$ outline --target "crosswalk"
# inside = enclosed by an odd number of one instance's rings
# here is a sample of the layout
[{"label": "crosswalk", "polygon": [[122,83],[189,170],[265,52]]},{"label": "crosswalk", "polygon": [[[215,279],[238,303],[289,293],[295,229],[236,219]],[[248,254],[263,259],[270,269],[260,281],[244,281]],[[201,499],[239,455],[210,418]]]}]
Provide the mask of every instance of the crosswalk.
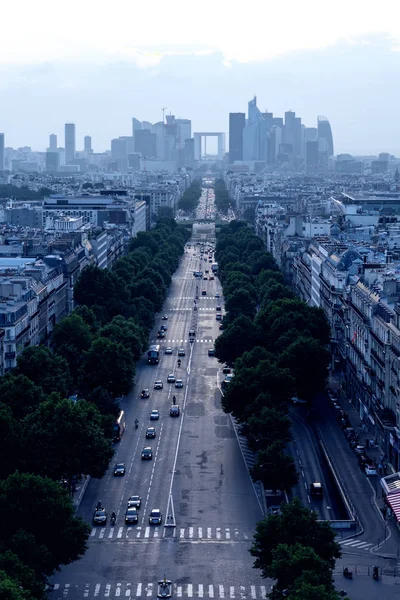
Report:
[{"label": "crosswalk", "polygon": [[[200,294],[198,300],[211,301],[211,300],[216,301],[222,301],[222,298],[215,298],[214,295],[202,296]],[[192,296],[188,296],[190,297],[179,297],[169,298],[168,301],[172,301],[177,300],[177,301],[182,300],[192,300],[193,302],[194,297]]]},{"label": "crosswalk", "polygon": [[[191,340],[187,339],[169,339],[167,340],[164,338],[160,339],[155,339],[151,340],[151,344],[163,344],[161,343],[168,344],[182,344],[192,342]],[[204,339],[198,339],[194,340],[195,342],[200,343],[213,343],[213,339],[211,338],[208,338]]]},{"label": "crosswalk", "polygon": [[375,544],[372,542],[367,542],[360,540],[357,538],[351,538],[353,539],[338,540],[338,542],[341,546],[354,548],[366,550],[371,548]]},{"label": "crosswalk", "polygon": [[252,540],[252,531],[241,531],[237,528],[225,527],[198,527],[200,526],[166,528],[163,526],[111,526],[109,527],[93,527],[89,539],[104,540],[120,539],[143,540],[171,537],[181,540],[214,541],[241,541]]},{"label": "crosswalk", "polygon": [[[193,311],[193,307],[179,307],[177,308],[172,308],[168,311],[171,312],[192,311]],[[215,313],[215,307],[198,307],[197,310],[197,312],[202,311],[214,311]]]},{"label": "crosswalk", "polygon": [[[49,598],[69,598],[73,599],[84,598],[107,598],[114,597],[135,598],[155,598],[158,590],[157,582],[118,582],[116,583],[89,583],[77,585],[70,583],[55,583],[48,587],[47,592],[55,592],[55,595],[49,594]],[[203,598],[227,600],[237,599],[242,600],[265,600],[266,594],[270,591],[266,585],[233,585],[193,583],[187,583],[183,585],[173,584],[172,597],[183,598]]]}]

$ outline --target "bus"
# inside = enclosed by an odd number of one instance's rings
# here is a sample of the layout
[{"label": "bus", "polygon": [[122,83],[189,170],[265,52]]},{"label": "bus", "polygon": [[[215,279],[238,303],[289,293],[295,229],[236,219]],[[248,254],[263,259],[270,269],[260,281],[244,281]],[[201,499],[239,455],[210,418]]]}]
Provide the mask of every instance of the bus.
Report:
[{"label": "bus", "polygon": [[125,430],[126,425],[125,420],[125,416],[124,411],[120,411],[120,413],[113,425],[113,440],[114,442],[118,442],[120,441]]},{"label": "bus", "polygon": [[218,271],[218,263],[213,263],[211,266],[212,271],[215,275]]},{"label": "bus", "polygon": [[158,345],[152,345],[149,350],[147,354],[148,360],[148,364],[158,364],[159,362],[160,346]]}]

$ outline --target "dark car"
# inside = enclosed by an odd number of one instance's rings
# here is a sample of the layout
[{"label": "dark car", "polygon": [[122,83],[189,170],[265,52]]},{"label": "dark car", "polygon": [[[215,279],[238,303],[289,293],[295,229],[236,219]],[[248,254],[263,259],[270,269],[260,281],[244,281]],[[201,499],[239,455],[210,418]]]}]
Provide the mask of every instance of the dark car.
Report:
[{"label": "dark car", "polygon": [[146,430],[146,432],[145,437],[148,439],[154,439],[156,436],[156,431],[154,427],[148,427]]},{"label": "dark car", "polygon": [[150,514],[149,517],[149,524],[152,525],[152,524],[156,525],[160,525],[162,522],[162,514],[160,510],[161,509],[153,509]]},{"label": "dark car", "polygon": [[208,356],[210,357],[214,357],[215,355],[215,350],[214,348],[210,348],[209,350],[208,348]]},{"label": "dark car", "polygon": [[152,460],[153,456],[152,449],[151,447],[144,447],[141,453],[141,456],[142,460]]},{"label": "dark car", "polygon": [[178,357],[183,357],[185,356],[185,352],[184,348],[179,348],[178,351]]},{"label": "dark car", "polygon": [[134,507],[129,507],[128,505],[128,507],[125,514],[125,523],[128,524],[137,523],[138,521],[138,513],[136,508]]},{"label": "dark car", "polygon": [[222,319],[222,315],[219,313],[216,314],[216,319],[217,321],[221,321]]},{"label": "dark car", "polygon": [[142,399],[146,399],[150,397],[150,393],[149,389],[143,389],[141,392],[141,397]]},{"label": "dark car", "polygon": [[133,495],[129,497],[128,502],[128,508],[134,507],[138,509],[141,507],[141,497],[138,495]]},{"label": "dark car", "polygon": [[125,475],[126,467],[125,468],[125,463],[119,463],[115,465],[114,470],[114,476],[121,476]]},{"label": "dark car", "polygon": [[170,408],[170,416],[173,417],[179,417],[180,413],[180,409],[179,406],[175,405],[172,405]]},{"label": "dark car", "polygon": [[168,316],[164,314],[162,317],[162,320],[168,320]]},{"label": "dark car", "polygon": [[160,331],[162,331],[166,332],[168,328],[167,327],[165,324],[162,324],[160,327]]},{"label": "dark car", "polygon": [[155,409],[156,410],[152,410],[150,414],[150,420],[158,420],[160,416],[159,413],[159,411]]},{"label": "dark car", "polygon": [[157,334],[158,338],[164,338],[165,336],[165,331],[161,330],[159,330]]},{"label": "dark car", "polygon": [[176,379],[175,384],[175,388],[183,388],[183,381],[180,379]]},{"label": "dark car", "polygon": [[221,305],[217,305],[216,307],[216,311],[221,311],[222,310]]},{"label": "dark car", "polygon": [[310,484],[310,495],[312,495],[314,497],[322,497],[323,495],[323,488],[320,482],[314,482]]},{"label": "dark car", "polygon": [[167,377],[167,383],[175,383],[175,381],[176,379],[174,374],[169,374]]},{"label": "dark car", "polygon": [[202,296],[206,296],[207,294],[206,290],[203,290],[202,292]]}]

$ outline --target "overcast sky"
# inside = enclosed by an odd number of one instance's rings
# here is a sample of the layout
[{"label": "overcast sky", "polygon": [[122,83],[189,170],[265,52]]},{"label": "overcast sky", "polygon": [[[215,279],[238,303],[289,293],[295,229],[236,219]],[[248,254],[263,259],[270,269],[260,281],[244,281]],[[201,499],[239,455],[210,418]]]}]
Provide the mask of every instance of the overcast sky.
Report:
[{"label": "overcast sky", "polygon": [[337,0],[333,3],[310,0],[286,0],[280,3],[255,0],[247,4],[223,0],[204,0],[200,3],[179,0],[136,2],[132,0],[79,0],[70,0],[64,6],[49,0],[20,0],[2,7],[0,45],[0,130],[6,134],[6,144],[14,146],[28,145],[44,151],[50,132],[60,135],[59,145],[63,145],[63,123],[74,120],[77,128],[77,148],[82,147],[84,134],[92,134],[94,150],[101,151],[110,147],[110,138],[130,134],[132,116],[154,122],[161,119],[163,105],[176,116],[192,119],[193,131],[227,131],[229,111],[246,111],[248,101],[256,93],[260,109],[272,109],[277,116],[292,108],[308,126],[314,126],[317,114],[324,114],[331,120],[337,152],[371,153],[386,150],[400,155],[399,90],[400,44],[400,0]]}]

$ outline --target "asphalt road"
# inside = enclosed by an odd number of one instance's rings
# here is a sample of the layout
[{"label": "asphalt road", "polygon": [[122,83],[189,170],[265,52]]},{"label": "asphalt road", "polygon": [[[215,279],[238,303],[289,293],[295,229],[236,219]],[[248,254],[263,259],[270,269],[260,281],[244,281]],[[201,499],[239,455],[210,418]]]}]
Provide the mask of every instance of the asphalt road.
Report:
[{"label": "asphalt road", "polygon": [[[193,311],[197,283],[192,274],[200,262],[199,246],[192,247],[185,254],[175,275],[163,310],[168,316],[166,338],[160,342],[162,350],[169,345],[173,348],[173,356],[162,355],[158,366],[147,365],[145,359],[138,364],[135,391],[120,404],[126,414],[127,429],[116,449],[115,462],[126,462],[127,471],[124,477],[113,477],[111,468],[102,480],[91,480],[77,514],[90,523],[96,502],[101,499],[109,514],[114,510],[117,514],[116,526],[94,527],[89,540],[89,548],[82,560],[63,568],[54,579],[54,589],[49,596],[54,599],[102,598],[122,596],[126,598],[156,597],[157,581],[165,575],[174,582],[174,596],[203,598],[263,598],[268,590],[258,571],[252,569],[253,560],[248,552],[256,524],[262,515],[229,418],[221,409],[217,378],[218,364],[216,359],[208,357],[207,352],[219,332],[215,308],[219,301],[215,299],[215,292],[223,293],[218,280],[201,282],[201,288],[207,291],[207,297],[198,296],[198,311]],[[128,497],[134,493],[142,496],[138,526],[126,527],[123,518]],[[148,515],[152,508],[161,508],[164,521],[162,526],[149,526]],[[168,373],[174,373],[184,380],[183,391],[166,382]],[[168,416],[173,394],[182,410],[179,419]],[[153,446],[154,455],[153,461],[141,461],[140,452],[145,445]],[[158,432],[155,440],[145,440],[145,428],[154,424]],[[190,345],[188,334],[197,316],[196,341]],[[179,370],[177,366],[177,350],[184,346],[186,353]],[[160,410],[160,421],[150,422],[149,416],[152,409]],[[150,388],[150,399],[141,400],[139,396],[142,388]],[[164,389],[159,391],[152,388],[156,379],[163,380]],[[171,514],[175,527],[165,527],[165,521]],[[150,340],[156,339],[156,332],[161,322],[161,314]],[[134,418],[139,419],[139,429],[134,428]]]}]

